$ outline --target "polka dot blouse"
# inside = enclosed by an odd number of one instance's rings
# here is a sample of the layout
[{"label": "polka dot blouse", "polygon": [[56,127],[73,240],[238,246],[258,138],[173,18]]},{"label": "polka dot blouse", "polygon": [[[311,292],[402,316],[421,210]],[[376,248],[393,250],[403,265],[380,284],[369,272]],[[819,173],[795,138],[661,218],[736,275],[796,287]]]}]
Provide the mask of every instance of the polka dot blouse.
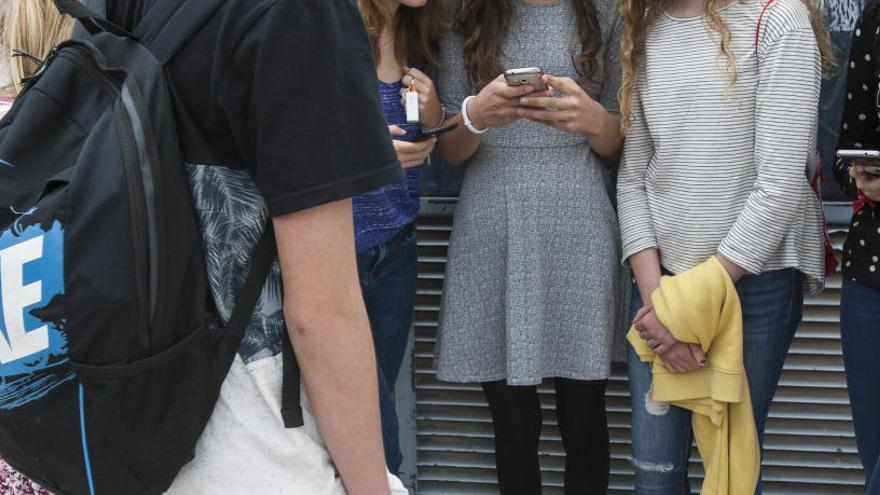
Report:
[{"label": "polka dot blouse", "polygon": [[[854,28],[848,71],[847,90],[839,148],[844,149],[867,149],[880,150],[880,118],[877,107],[880,82],[877,76],[878,62],[875,58],[874,44],[880,33],[880,0],[871,0]],[[848,238],[844,247],[843,276],[867,286],[880,289],[880,210],[880,204],[876,207],[865,205],[855,212],[852,219]],[[844,163],[838,162],[835,170],[838,181],[845,191],[854,196],[857,192]]]}]

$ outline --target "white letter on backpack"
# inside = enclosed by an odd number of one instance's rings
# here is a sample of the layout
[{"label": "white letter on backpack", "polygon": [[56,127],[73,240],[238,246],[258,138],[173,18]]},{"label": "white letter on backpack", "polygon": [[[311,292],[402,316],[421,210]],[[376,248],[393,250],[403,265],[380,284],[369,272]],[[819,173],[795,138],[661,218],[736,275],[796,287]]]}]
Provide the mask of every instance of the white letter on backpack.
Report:
[{"label": "white letter on backpack", "polygon": [[0,365],[38,353],[48,348],[48,329],[46,325],[28,332],[25,328],[24,308],[42,300],[42,284],[39,280],[23,286],[23,266],[27,263],[41,258],[43,254],[43,235],[12,246],[0,251],[0,297],[2,297],[3,315],[5,325],[6,339],[0,338]]}]

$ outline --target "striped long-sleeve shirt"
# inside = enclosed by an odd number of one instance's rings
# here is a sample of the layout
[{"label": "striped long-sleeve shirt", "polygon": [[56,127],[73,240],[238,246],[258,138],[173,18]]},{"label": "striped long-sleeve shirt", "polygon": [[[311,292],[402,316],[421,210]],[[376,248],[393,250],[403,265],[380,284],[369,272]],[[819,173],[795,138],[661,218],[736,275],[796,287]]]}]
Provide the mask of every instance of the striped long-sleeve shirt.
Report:
[{"label": "striped long-sleeve shirt", "polygon": [[700,17],[689,18],[661,17],[648,34],[645,62],[638,76],[632,127],[626,140],[618,183],[619,208],[624,260],[644,249],[657,247],[663,267],[675,273],[685,272],[718,252],[753,274],[793,266],[807,275],[809,288],[820,288],[824,270],[821,205],[809,186],[809,164],[815,164],[817,117],[821,75],[818,49],[806,7],[798,0],[776,0],[762,19],[756,52],[756,33],[763,0],[730,3],[720,14],[730,28],[738,78],[731,88],[724,56],[719,56],[717,36]]}]

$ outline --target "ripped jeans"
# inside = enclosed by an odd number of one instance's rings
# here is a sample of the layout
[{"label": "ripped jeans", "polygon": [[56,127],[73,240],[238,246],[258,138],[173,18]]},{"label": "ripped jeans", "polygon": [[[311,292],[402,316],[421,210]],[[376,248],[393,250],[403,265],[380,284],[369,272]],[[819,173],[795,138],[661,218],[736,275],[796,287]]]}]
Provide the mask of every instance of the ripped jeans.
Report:
[{"label": "ripped jeans", "polygon": [[[742,303],[744,334],[744,362],[749,384],[759,438],[762,443],[765,423],[787,353],[802,316],[803,298],[803,282],[801,273],[792,268],[744,277],[736,286]],[[690,411],[651,400],[652,378],[650,364],[641,362],[629,346],[628,366],[632,411],[633,464],[635,468],[635,494],[640,495],[654,494],[671,495],[689,494],[688,467],[693,438]],[[638,290],[634,288],[631,307],[631,317],[642,307],[642,301]],[[756,493],[761,494],[760,481]]]}]

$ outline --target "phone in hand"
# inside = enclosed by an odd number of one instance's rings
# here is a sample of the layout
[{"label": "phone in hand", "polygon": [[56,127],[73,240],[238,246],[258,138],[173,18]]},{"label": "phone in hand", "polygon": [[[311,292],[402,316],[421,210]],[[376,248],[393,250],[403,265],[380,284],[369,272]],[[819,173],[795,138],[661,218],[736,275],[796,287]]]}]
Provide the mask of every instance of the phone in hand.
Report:
[{"label": "phone in hand", "polygon": [[542,91],[548,88],[542,79],[544,72],[539,68],[533,67],[527,68],[509,69],[504,72],[505,79],[508,85],[512,87],[530,85],[536,91]]},{"label": "phone in hand", "polygon": [[420,135],[413,139],[412,142],[422,142],[449,132],[457,128],[459,124],[452,124],[445,127],[435,129],[425,132],[423,131]]},{"label": "phone in hand", "polygon": [[837,156],[843,160],[847,160],[851,163],[856,162],[860,162],[865,163],[864,168],[866,174],[871,176],[880,178],[880,151],[876,150],[852,149],[842,149],[837,151]]}]

